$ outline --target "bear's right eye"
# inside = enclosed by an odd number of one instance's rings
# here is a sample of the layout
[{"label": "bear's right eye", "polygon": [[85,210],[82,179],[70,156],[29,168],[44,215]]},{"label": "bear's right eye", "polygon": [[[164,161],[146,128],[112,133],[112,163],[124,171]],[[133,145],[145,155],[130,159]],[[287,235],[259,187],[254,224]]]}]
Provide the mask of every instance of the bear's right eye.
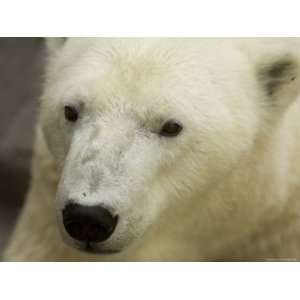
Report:
[{"label": "bear's right eye", "polygon": [[73,106],[67,105],[64,107],[64,111],[65,119],[71,122],[76,122],[78,118],[78,113],[77,109]]}]

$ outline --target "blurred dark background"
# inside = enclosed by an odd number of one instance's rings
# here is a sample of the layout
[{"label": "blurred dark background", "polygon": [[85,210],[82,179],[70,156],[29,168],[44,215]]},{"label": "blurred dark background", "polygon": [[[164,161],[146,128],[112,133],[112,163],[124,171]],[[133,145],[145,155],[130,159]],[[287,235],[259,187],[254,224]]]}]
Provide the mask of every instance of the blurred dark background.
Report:
[{"label": "blurred dark background", "polygon": [[38,106],[38,99],[41,93],[42,77],[45,56],[44,41],[42,38],[0,38],[0,101],[1,105],[0,110],[0,190],[1,194],[0,203],[0,254],[3,249],[23,204],[25,194],[28,188],[30,176],[30,168],[34,128]]}]

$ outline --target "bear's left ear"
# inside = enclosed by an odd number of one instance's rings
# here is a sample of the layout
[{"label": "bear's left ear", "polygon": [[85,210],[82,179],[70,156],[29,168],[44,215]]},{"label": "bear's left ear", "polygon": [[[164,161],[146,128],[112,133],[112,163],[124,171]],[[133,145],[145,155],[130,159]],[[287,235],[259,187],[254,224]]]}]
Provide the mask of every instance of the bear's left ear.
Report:
[{"label": "bear's left ear", "polygon": [[296,98],[300,91],[300,76],[299,61],[297,58],[290,55],[288,55],[263,63],[258,66],[258,78],[261,85],[265,92],[266,98],[270,105],[278,111],[284,111]]}]

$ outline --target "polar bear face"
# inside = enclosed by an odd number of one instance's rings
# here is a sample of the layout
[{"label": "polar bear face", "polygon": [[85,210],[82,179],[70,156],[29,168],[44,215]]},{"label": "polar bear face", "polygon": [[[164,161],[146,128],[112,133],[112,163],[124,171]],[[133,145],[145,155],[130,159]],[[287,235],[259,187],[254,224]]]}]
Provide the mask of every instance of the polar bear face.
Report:
[{"label": "polar bear face", "polygon": [[42,98],[41,121],[49,148],[61,172],[56,201],[58,217],[62,234],[68,243],[80,249],[100,253],[120,251],[143,237],[146,231],[159,222],[164,211],[171,211],[179,206],[188,207],[192,201],[200,201],[205,192],[234,170],[242,158],[252,151],[257,136],[261,130],[264,118],[263,100],[266,94],[261,86],[255,69],[243,52],[228,40],[124,39],[70,39],[51,54],[46,80],[45,91]]}]

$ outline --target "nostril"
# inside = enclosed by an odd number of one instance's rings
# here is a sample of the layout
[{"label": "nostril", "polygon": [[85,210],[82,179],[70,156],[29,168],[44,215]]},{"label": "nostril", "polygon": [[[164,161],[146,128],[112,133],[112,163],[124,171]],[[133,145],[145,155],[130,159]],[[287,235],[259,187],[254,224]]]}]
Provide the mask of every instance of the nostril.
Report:
[{"label": "nostril", "polygon": [[70,203],[64,208],[63,213],[63,222],[66,232],[73,238],[80,241],[101,242],[109,238],[113,232],[116,226],[118,221],[118,217],[113,217],[111,213],[106,209],[101,206],[83,206],[78,204]]},{"label": "nostril", "polygon": [[84,235],[85,237],[84,230],[81,223],[79,222],[64,222],[64,225],[66,230],[70,235],[72,237],[78,240],[84,240]]}]

